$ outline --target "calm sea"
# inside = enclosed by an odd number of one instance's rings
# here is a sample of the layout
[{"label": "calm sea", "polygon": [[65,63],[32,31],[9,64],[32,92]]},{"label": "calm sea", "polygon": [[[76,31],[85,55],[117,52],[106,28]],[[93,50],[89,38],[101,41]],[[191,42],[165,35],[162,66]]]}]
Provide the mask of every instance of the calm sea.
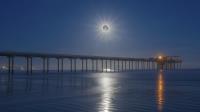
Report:
[{"label": "calm sea", "polygon": [[0,75],[0,112],[200,112],[200,70],[182,70],[184,71],[162,72],[137,72],[115,73],[70,73],[58,74],[56,73],[48,74],[35,73],[31,75],[27,75],[22,73],[17,73],[12,76],[2,73]]}]

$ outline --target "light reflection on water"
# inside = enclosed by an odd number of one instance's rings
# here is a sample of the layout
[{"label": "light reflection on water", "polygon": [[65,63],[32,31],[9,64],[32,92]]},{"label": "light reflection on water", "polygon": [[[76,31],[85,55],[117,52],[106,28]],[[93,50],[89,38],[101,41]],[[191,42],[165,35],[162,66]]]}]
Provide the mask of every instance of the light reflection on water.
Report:
[{"label": "light reflection on water", "polygon": [[150,72],[116,73],[93,73],[62,74],[34,74],[32,75],[16,74],[12,76],[8,76],[7,74],[0,74],[0,108],[2,112],[26,111],[33,112],[37,111],[44,112],[55,112],[59,109],[64,112],[176,112],[174,111],[187,112],[194,111],[198,112],[200,103],[200,92],[199,85],[200,79],[199,72],[179,72],[175,73],[167,72]]},{"label": "light reflection on water", "polygon": [[161,112],[162,112],[165,99],[164,94],[165,89],[164,80],[163,72],[161,70],[158,75],[157,82],[157,99],[158,111]]},{"label": "light reflection on water", "polygon": [[116,82],[114,78],[111,78],[109,75],[111,74],[107,73],[106,74],[102,74],[102,75],[103,76],[98,79],[101,86],[101,88],[102,94],[100,103],[99,112],[113,112],[111,111],[112,105],[112,100],[114,97],[114,90],[115,92],[114,87],[115,82]]}]

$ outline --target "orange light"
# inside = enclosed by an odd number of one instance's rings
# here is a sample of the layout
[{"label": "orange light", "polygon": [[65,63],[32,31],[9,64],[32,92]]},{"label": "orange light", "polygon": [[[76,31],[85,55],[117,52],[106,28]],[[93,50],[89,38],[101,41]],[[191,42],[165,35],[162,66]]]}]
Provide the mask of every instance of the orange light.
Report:
[{"label": "orange light", "polygon": [[158,56],[158,59],[161,60],[164,58],[162,56]]},{"label": "orange light", "polygon": [[159,112],[161,112],[163,108],[163,105],[165,101],[164,94],[165,89],[164,84],[164,78],[162,72],[160,72],[158,76],[157,82],[158,80],[157,87],[157,100],[158,108]]}]

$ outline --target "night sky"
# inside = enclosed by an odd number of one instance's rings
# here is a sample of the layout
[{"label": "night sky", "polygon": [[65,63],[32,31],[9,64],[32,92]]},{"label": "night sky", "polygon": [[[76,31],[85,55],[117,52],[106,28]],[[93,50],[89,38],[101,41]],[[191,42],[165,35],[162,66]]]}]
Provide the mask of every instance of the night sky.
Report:
[{"label": "night sky", "polygon": [[[195,68],[200,68],[200,2],[199,0],[126,0],[111,0],[113,1],[105,0],[58,0],[12,0],[0,0],[0,51],[40,52],[53,53],[79,54],[88,55],[115,56],[153,57],[159,54],[172,55],[178,55],[184,57],[184,67]],[[103,20],[111,22],[113,30],[109,36],[101,35],[96,26]]]}]

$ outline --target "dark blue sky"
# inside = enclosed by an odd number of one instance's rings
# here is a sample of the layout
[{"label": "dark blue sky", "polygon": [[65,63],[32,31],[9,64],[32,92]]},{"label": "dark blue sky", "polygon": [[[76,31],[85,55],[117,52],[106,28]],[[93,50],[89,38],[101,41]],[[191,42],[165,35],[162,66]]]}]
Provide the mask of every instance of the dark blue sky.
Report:
[{"label": "dark blue sky", "polygon": [[[151,57],[161,53],[168,55],[179,55],[184,57],[184,67],[200,67],[200,2],[199,0],[127,0],[114,0],[110,1],[106,0],[97,0],[99,1],[91,0],[54,0],[56,1],[48,0],[1,0],[0,3],[0,51],[10,50],[11,51],[22,51],[60,53],[97,55],[114,56],[120,56]],[[103,18],[111,21],[115,30],[113,35],[106,39],[99,36],[97,31],[96,24]]]}]

